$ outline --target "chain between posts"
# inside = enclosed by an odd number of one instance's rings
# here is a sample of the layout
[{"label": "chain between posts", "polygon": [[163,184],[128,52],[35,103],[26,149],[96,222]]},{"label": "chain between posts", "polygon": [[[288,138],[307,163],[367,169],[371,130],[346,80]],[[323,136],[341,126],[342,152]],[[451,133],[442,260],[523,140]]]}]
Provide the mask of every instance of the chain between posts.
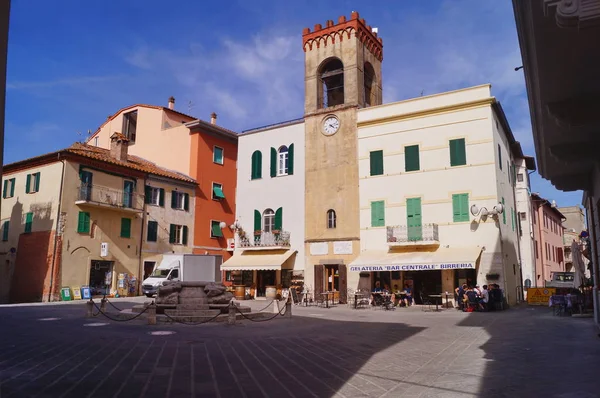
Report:
[{"label": "chain between posts", "polygon": [[98,311],[96,314],[91,314],[95,317],[101,314],[107,318],[114,321],[119,322],[125,322],[133,320],[139,317],[146,312],[149,308],[149,306],[147,306],[144,310],[132,317],[127,319],[122,319],[114,318],[108,315],[107,314],[106,312],[102,311],[100,307],[92,300],[94,299],[90,299],[90,302],[95,306]]},{"label": "chain between posts", "polygon": [[[264,319],[253,319],[247,316],[242,312],[240,310],[237,306],[234,306],[237,312],[241,314],[243,318],[247,319],[253,322],[263,322],[272,320],[278,316],[284,316],[286,311],[286,307],[284,304],[283,308],[276,313],[271,317]],[[268,304],[270,305],[275,302],[273,300],[271,304]]]}]

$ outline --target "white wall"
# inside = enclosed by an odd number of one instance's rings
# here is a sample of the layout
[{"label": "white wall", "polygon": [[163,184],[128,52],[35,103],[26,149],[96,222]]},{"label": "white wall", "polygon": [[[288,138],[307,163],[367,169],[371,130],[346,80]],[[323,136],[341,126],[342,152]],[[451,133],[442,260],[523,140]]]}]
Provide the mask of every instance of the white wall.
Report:
[{"label": "white wall", "polygon": [[[262,213],[269,208],[276,211],[279,207],[283,207],[282,227],[284,231],[290,232],[290,240],[291,248],[298,251],[295,262],[294,270],[303,270],[305,258],[304,253],[305,218],[305,140],[304,122],[240,135],[238,143],[238,171],[236,201],[236,217],[244,230],[249,234],[253,234],[254,222],[254,211],[258,210]],[[277,149],[283,145],[294,144],[294,175],[270,177],[270,155],[271,147]],[[251,161],[252,155],[255,150],[260,150],[262,154],[262,179],[251,180]]]},{"label": "white wall", "polygon": [[520,182],[517,179],[515,192],[517,203],[517,213],[525,213],[525,218],[520,220],[520,225],[522,232],[522,236],[520,236],[520,249],[522,265],[523,282],[529,279],[534,287],[536,283],[535,270],[535,245],[532,215],[532,205],[529,187],[530,187],[530,179],[529,170],[526,168],[524,159],[517,159],[515,163],[517,167],[517,175],[521,174],[524,180]]}]

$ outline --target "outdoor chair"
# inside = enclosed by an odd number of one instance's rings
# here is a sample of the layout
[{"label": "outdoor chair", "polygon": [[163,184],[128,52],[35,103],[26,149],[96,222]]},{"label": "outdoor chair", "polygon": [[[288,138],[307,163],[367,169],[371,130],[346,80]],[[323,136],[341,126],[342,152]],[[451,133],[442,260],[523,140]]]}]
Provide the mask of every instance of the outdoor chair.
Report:
[{"label": "outdoor chair", "polygon": [[421,310],[424,311],[432,311],[432,307],[434,306],[434,303],[432,303],[431,299],[429,296],[422,293],[419,293],[419,294],[422,304]]}]

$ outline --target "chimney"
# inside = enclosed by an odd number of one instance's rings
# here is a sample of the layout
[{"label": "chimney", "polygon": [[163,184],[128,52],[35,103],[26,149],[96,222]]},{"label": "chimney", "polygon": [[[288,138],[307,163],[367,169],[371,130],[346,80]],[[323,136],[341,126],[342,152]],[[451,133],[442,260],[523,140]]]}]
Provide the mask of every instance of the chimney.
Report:
[{"label": "chimney", "polygon": [[110,138],[111,142],[110,143],[110,156],[115,159],[123,162],[127,162],[128,148],[128,144],[129,140],[121,133],[115,132]]},{"label": "chimney", "polygon": [[175,99],[172,95],[168,100],[168,108],[170,109],[174,109]]},{"label": "chimney", "polygon": [[212,113],[211,114],[211,119],[210,123],[214,125],[216,124],[217,116],[218,115],[214,112]]}]

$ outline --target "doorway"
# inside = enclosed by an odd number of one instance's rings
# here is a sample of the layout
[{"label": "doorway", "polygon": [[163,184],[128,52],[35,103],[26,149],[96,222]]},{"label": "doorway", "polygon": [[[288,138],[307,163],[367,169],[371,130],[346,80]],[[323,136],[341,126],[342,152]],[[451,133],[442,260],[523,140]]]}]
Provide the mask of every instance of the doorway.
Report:
[{"label": "doorway", "polygon": [[152,273],[153,272],[156,265],[156,262],[154,261],[145,261],[144,264],[144,272],[142,281],[148,278]]},{"label": "doorway", "polygon": [[112,275],[114,262],[108,261],[92,260],[91,264],[89,286],[92,295],[102,295],[109,294],[112,283]]},{"label": "doorway", "polygon": [[442,272],[439,270],[433,270],[429,271],[425,271],[405,272],[405,282],[412,286],[413,290],[413,298],[417,304],[422,304],[421,295],[436,294],[440,294],[442,291]]},{"label": "doorway", "polygon": [[256,295],[256,297],[266,297],[266,286],[275,286],[276,282],[276,270],[259,270],[257,272]]}]

